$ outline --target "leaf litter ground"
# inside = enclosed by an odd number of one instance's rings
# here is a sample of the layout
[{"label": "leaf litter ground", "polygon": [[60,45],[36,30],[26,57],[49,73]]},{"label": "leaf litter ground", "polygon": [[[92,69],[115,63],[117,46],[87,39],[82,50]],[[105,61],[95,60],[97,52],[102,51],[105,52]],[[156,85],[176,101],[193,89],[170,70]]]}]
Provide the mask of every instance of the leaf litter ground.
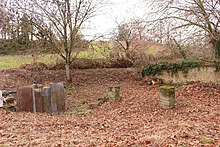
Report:
[{"label": "leaf litter ground", "polygon": [[[220,86],[212,83],[197,83],[179,86],[176,91],[176,98],[177,102],[175,108],[170,110],[161,109],[159,105],[158,86],[151,86],[147,85],[138,77],[135,69],[89,69],[85,70],[73,70],[73,77],[74,85],[66,85],[67,103],[67,112],[52,115],[43,113],[10,112],[0,109],[0,146],[104,146],[150,146],[154,147],[167,146],[220,146]],[[62,81],[65,76],[65,72],[61,70],[28,71],[26,70],[0,70],[1,89],[18,86],[36,83],[47,84],[51,82]],[[95,102],[106,95],[106,89],[111,85],[121,85],[121,102],[115,103],[110,101],[106,102],[100,106],[90,109],[89,105]]]}]

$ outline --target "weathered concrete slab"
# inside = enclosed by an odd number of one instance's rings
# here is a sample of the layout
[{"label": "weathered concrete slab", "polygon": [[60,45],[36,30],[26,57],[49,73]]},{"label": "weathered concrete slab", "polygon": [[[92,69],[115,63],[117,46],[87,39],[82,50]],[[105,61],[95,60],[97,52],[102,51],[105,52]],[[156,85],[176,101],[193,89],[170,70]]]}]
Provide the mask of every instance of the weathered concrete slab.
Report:
[{"label": "weathered concrete slab", "polygon": [[42,95],[42,89],[34,89],[35,95],[35,103],[36,107],[35,105],[36,109],[36,112],[43,112],[43,105],[44,107],[43,101],[44,97]]},{"label": "weathered concrete slab", "polygon": [[24,86],[22,87],[18,87],[17,92],[17,96],[16,100],[17,104],[17,111],[20,112],[20,111],[33,112],[33,86]]},{"label": "weathered concrete slab", "polygon": [[43,111],[49,113],[51,112],[51,95],[50,97],[51,93],[50,87],[44,87],[42,90],[42,95],[44,99],[43,100]]},{"label": "weathered concrete slab", "polygon": [[50,87],[51,89],[51,110],[52,114],[54,112],[65,111],[65,97],[64,86],[62,82],[58,82],[60,83],[51,83]]},{"label": "weathered concrete slab", "polygon": [[65,106],[65,97],[64,86],[62,82],[58,82],[60,83],[53,83],[49,86],[51,87],[44,87],[36,85],[18,87],[16,95],[17,107],[17,111],[36,112],[44,112],[53,113],[63,111],[65,111],[66,107]]}]

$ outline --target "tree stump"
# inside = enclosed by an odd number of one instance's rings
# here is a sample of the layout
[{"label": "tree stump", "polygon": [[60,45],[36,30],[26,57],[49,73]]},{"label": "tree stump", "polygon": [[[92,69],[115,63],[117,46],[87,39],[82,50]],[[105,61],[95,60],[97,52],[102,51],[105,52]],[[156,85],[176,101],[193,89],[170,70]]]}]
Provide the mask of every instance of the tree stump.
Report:
[{"label": "tree stump", "polygon": [[108,96],[106,96],[110,99],[108,100],[114,100],[112,101],[119,102],[121,100],[120,95],[120,86],[110,86],[108,89]]},{"label": "tree stump", "polygon": [[173,86],[161,86],[160,88],[159,86],[160,96],[160,107],[164,109],[170,109],[175,107],[175,87]]}]

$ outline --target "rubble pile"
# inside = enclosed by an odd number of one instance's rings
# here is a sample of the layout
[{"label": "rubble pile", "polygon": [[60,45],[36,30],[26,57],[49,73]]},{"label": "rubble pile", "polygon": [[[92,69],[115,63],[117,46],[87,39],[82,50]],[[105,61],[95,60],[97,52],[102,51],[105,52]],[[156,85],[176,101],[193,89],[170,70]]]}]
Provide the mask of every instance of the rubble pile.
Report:
[{"label": "rubble pile", "polygon": [[15,88],[7,88],[9,89],[1,90],[0,91],[0,108],[2,108],[7,110],[16,111],[16,93],[17,89]]}]

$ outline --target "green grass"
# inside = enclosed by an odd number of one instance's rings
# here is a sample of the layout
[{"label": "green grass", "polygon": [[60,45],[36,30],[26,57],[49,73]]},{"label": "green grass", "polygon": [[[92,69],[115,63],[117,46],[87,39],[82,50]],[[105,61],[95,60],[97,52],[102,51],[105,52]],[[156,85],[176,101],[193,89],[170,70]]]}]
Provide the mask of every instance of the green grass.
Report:
[{"label": "green grass", "polygon": [[[34,57],[31,55],[0,55],[0,69],[7,69],[18,68],[23,64],[30,64],[34,62],[42,62],[48,65],[48,64],[52,64],[63,60],[59,55],[55,54],[45,54],[47,55],[41,54],[43,55],[35,55]],[[104,53],[101,51],[95,51],[90,49],[90,50],[80,52],[77,57],[78,58],[95,59],[101,59],[105,58]]]},{"label": "green grass", "polygon": [[35,61],[42,62],[46,64],[49,64],[55,62],[61,58],[56,55],[51,54],[47,55],[39,55],[35,57],[33,57],[30,55],[10,55],[0,56],[0,69],[5,69],[18,68],[23,64],[29,64],[34,62],[34,60],[35,58]]},{"label": "green grass", "polygon": [[106,53],[104,51],[100,50],[96,49],[98,50],[94,50],[90,49],[89,50],[83,51],[78,54],[77,58],[81,58],[92,59],[102,59],[107,57],[105,57]]},{"label": "green grass", "polygon": [[[42,62],[48,65],[48,64],[52,64],[57,62],[64,61],[61,57],[55,54],[42,54],[40,55],[36,55],[33,57],[30,55],[0,55],[0,69],[7,69],[18,68],[23,64],[30,64],[34,62]],[[101,41],[96,41],[92,43],[92,47],[91,45],[88,50],[84,51],[82,51],[78,54],[77,58],[94,59],[106,59],[111,52],[114,47],[114,43],[110,41],[111,42]],[[146,55],[156,55],[158,52],[162,47],[161,46],[156,44],[157,45],[144,46],[143,50]],[[75,57],[74,54],[73,57]]]}]

